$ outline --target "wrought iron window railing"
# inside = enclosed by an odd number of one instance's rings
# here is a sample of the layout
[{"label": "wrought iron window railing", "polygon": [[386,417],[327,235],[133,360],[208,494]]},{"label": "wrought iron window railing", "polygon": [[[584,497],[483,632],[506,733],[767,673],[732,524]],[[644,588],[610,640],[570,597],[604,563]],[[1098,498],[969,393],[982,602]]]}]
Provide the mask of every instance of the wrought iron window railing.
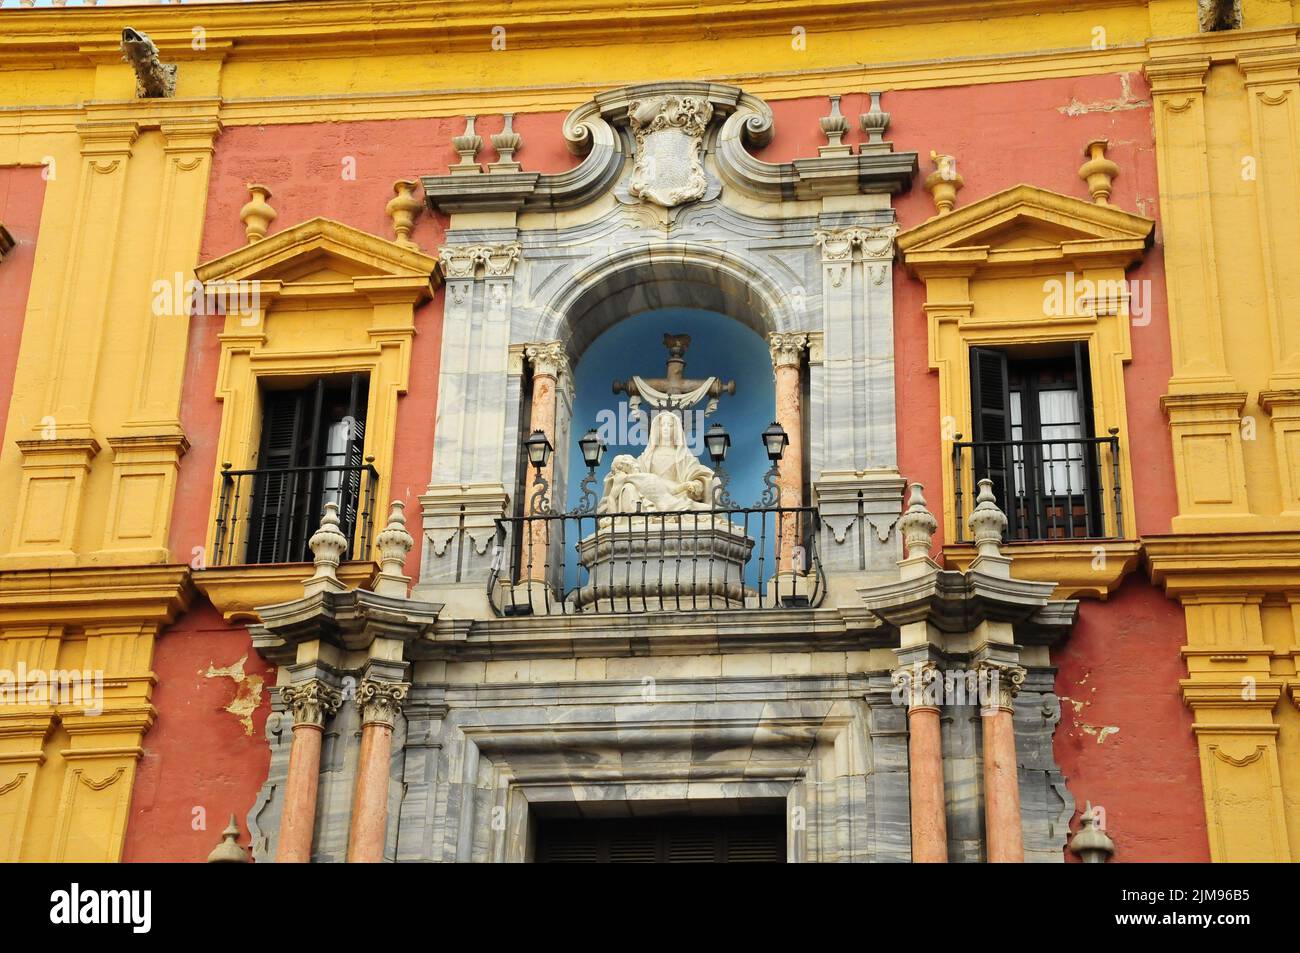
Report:
[{"label": "wrought iron window railing", "polygon": [[379,476],[372,463],[347,466],[322,466],[233,470],[228,463],[223,466],[214,540],[213,566],[278,563],[311,562],[312,554],[307,543],[320,526],[325,502],[337,504],[340,530],[350,543],[344,559],[366,559],[370,549],[375,495]]},{"label": "wrought iron window railing", "polygon": [[498,519],[488,594],[498,615],[570,615],[816,607],[826,594],[816,544],[821,521],[815,507],[719,508],[695,511],[605,514],[549,513]]},{"label": "wrought iron window railing", "polygon": [[953,442],[952,457],[957,542],[965,541],[968,496],[973,505],[972,488],[979,479],[991,479],[995,496],[1008,519],[1006,537],[1009,542],[1109,538],[1124,537],[1124,519],[1117,430],[1106,437],[984,442]]}]

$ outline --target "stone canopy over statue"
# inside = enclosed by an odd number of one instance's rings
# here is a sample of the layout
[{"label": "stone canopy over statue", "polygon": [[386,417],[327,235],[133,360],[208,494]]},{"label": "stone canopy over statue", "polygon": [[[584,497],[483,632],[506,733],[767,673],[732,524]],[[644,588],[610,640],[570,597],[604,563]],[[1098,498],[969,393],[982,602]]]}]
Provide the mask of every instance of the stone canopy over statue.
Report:
[{"label": "stone canopy over statue", "polygon": [[672,412],[664,411],[653,417],[647,448],[637,457],[625,454],[615,457],[604,483],[604,492],[598,507],[599,514],[650,512],[675,512],[710,509],[717,480],[713,471],[699,462],[686,445],[685,433],[680,418]]}]

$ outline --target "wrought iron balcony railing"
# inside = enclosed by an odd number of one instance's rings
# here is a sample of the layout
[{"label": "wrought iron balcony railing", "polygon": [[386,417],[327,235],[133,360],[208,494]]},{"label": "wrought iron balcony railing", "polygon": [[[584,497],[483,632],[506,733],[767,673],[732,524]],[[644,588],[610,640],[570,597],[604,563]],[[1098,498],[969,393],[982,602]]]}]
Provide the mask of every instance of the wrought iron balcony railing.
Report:
[{"label": "wrought iron balcony railing", "polygon": [[345,559],[366,559],[370,550],[374,502],[379,476],[374,466],[368,463],[359,465],[236,470],[224,463],[215,528],[213,566],[301,562],[310,562],[313,557],[307,543],[319,527],[325,502],[337,504],[341,531],[350,543]]},{"label": "wrought iron balcony railing", "polygon": [[824,598],[825,588],[816,547],[819,525],[818,510],[810,507],[770,507],[606,515],[546,514],[498,519],[488,595],[498,615],[628,614],[632,613],[815,607]]},{"label": "wrought iron balcony railing", "polygon": [[1108,437],[988,442],[953,442],[952,458],[957,542],[965,541],[967,511],[963,506],[977,479],[992,479],[995,498],[1008,518],[1007,542],[1123,538],[1124,520],[1117,430],[1112,429]]}]

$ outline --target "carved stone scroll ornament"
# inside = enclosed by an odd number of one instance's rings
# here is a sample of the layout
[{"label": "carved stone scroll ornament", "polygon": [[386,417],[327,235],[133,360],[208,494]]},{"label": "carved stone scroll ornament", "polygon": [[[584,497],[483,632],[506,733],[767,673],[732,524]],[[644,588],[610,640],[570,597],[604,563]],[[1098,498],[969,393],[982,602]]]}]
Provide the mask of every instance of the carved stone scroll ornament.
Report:
[{"label": "carved stone scroll ornament", "polygon": [[363,680],[357,687],[356,702],[362,714],[363,725],[375,723],[392,727],[410,689],[410,683],[387,682],[368,678]]},{"label": "carved stone scroll ornament", "polygon": [[280,689],[281,698],[291,714],[295,725],[313,725],[317,727],[323,726],[325,718],[333,715],[341,705],[342,699],[341,692],[330,687],[317,678],[300,684],[291,684]]},{"label": "carved stone scroll ornament", "polygon": [[514,269],[521,256],[522,247],[518,241],[494,244],[474,245],[450,245],[440,249],[439,256],[445,280],[472,279],[479,273],[487,277],[508,277],[513,275]]},{"label": "carved stone scroll ornament", "polygon": [[628,191],[632,197],[668,208],[703,198],[708,188],[703,162],[703,140],[714,110],[706,100],[692,96],[667,95],[630,103],[628,110],[630,125],[637,147],[632,179]]}]

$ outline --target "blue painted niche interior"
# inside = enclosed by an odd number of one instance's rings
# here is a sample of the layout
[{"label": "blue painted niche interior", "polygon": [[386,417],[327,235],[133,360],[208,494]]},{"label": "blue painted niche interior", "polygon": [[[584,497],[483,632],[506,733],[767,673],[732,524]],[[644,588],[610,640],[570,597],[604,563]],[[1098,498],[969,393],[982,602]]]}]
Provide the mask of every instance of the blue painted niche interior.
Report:
[{"label": "blue painted niche interior", "polygon": [[[645,447],[645,429],[633,426],[625,394],[612,394],[612,382],[638,375],[648,378],[663,378],[668,354],[662,342],[664,333],[686,333],[692,338],[686,357],[685,376],[698,380],[712,375],[737,382],[735,396],[722,395],[717,410],[704,421],[704,428],[717,421],[731,434],[732,444],[725,466],[731,478],[731,495],[740,506],[753,506],[761,495],[768,463],[760,435],[774,416],[774,388],[770,354],[765,340],[747,325],[725,315],[700,309],[668,308],[646,312],[627,318],[596,338],[579,360],[574,371],[575,395],[569,462],[568,507],[576,506],[580,497],[578,483],[587,473],[577,441],[591,428],[597,428],[611,444],[597,473],[597,496],[601,491],[610,463],[618,453],[640,454]],[[704,466],[713,466],[703,446],[702,431],[690,431],[691,446]],[[706,401],[694,408],[702,413]]]}]

